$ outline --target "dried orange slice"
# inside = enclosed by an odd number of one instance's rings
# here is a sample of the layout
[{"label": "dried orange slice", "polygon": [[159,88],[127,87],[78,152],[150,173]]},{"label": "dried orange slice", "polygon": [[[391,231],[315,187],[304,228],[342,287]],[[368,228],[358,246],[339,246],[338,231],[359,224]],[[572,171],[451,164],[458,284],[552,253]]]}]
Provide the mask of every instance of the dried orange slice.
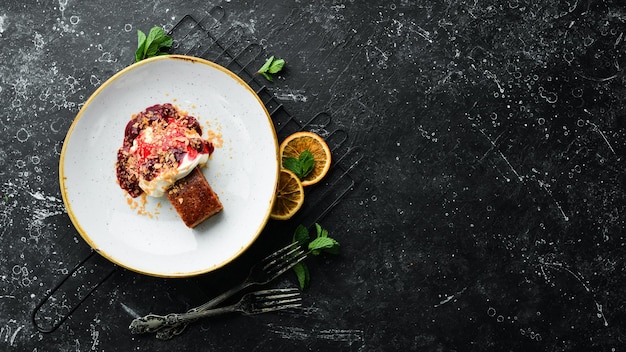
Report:
[{"label": "dried orange slice", "polygon": [[297,176],[292,172],[286,169],[281,169],[279,176],[279,179],[276,197],[270,216],[272,219],[281,220],[286,220],[292,217],[302,206],[304,202],[304,190],[301,182]]},{"label": "dried orange slice", "polygon": [[287,158],[299,158],[302,152],[307,150],[313,155],[314,161],[314,166],[311,172],[301,179],[302,186],[307,186],[312,185],[320,181],[327,173],[331,165],[331,151],[324,139],[316,133],[311,132],[301,131],[288,136],[280,145],[280,153],[281,161],[284,167]]}]

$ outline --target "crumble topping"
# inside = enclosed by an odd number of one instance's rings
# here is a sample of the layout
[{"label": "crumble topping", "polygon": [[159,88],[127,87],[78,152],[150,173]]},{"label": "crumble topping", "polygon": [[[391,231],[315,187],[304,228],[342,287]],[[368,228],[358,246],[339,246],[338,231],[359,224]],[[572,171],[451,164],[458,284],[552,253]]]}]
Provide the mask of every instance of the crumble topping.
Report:
[{"label": "crumble topping", "polygon": [[187,175],[195,166],[204,164],[215,149],[211,142],[202,138],[202,130],[196,118],[181,111],[170,103],[154,105],[133,116],[126,126],[123,143],[117,154],[116,172],[119,185],[133,198],[137,197],[144,193],[153,196],[162,196],[163,192],[179,179]]}]

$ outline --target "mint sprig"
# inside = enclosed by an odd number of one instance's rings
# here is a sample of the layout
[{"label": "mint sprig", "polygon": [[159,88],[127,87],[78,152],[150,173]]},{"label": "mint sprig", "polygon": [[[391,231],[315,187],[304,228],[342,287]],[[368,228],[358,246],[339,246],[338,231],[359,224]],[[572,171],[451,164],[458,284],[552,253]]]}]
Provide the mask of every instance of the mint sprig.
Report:
[{"label": "mint sprig", "polygon": [[172,46],[173,40],[168,34],[167,36],[161,27],[156,26],[151,28],[147,36],[145,33],[140,30],[137,31],[138,41],[137,49],[135,53],[135,63],[150,57],[159,56],[168,54],[166,50]]},{"label": "mint sprig", "polygon": [[[339,254],[339,242],[329,236],[329,232],[316,222],[315,226],[316,232],[316,236],[312,241],[308,230],[305,226],[299,225],[296,229],[293,236],[293,242],[297,242],[301,245],[306,247],[310,253],[317,256],[323,253],[335,254]],[[293,267],[295,273],[300,287],[303,290],[310,286],[310,273],[308,267],[304,262],[300,262]]]},{"label": "mint sprig", "polygon": [[291,157],[286,158],[283,162],[283,167],[293,172],[301,181],[314,170],[315,164],[315,160],[313,154],[308,150],[304,150],[297,158]]},{"label": "mint sprig", "polygon": [[273,80],[272,74],[280,72],[285,64],[285,60],[281,59],[278,59],[273,56],[269,57],[264,64],[257,72],[265,77],[268,81],[272,82]]}]

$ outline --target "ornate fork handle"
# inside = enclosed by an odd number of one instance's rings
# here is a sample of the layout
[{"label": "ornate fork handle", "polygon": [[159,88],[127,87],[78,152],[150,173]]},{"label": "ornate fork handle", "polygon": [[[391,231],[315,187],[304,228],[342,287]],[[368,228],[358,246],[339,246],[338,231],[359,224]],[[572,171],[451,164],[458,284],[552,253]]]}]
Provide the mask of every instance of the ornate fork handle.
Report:
[{"label": "ornate fork handle", "polygon": [[178,324],[191,322],[201,318],[215,316],[235,311],[236,310],[234,306],[228,306],[226,307],[207,310],[183,313],[171,313],[164,316],[162,315],[150,314],[133,320],[129,327],[131,334],[138,334],[154,332],[166,327],[178,326]]},{"label": "ornate fork handle", "polygon": [[[164,328],[186,327],[186,324],[200,318],[193,319],[189,318],[183,319],[179,317],[186,313],[169,313],[171,314],[163,315],[149,314],[143,317],[137,318],[132,321],[129,327],[131,334],[137,334],[148,333],[158,331]],[[239,292],[252,285],[250,282],[243,282],[238,285],[221,294],[210,301],[198,307],[190,309],[187,314],[198,312],[202,312],[214,307]],[[176,335],[177,329],[172,329],[170,337],[164,339],[168,339]],[[224,308],[217,308],[210,311],[217,311]],[[169,336],[169,333],[164,334]]]},{"label": "ornate fork handle", "polygon": [[250,315],[286,309],[299,307],[301,303],[300,293],[298,289],[290,288],[292,289],[277,289],[265,290],[249,293],[243,296],[239,302],[229,306],[183,313],[172,313],[164,316],[160,315],[150,314],[132,321],[129,327],[131,333],[136,334],[156,331],[166,327],[177,326],[180,324],[185,324],[199,319],[237,311]]}]

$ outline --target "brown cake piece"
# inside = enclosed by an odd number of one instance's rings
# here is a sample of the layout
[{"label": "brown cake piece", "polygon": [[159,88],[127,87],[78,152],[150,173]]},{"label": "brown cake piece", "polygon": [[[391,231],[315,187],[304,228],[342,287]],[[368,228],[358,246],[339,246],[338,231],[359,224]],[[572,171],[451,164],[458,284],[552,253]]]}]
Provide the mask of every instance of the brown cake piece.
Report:
[{"label": "brown cake piece", "polygon": [[223,207],[217,195],[212,189],[200,169],[197,166],[190,174],[176,182],[167,192],[168,199],[173,206],[185,224],[190,228],[194,228],[202,222],[221,211]]}]

